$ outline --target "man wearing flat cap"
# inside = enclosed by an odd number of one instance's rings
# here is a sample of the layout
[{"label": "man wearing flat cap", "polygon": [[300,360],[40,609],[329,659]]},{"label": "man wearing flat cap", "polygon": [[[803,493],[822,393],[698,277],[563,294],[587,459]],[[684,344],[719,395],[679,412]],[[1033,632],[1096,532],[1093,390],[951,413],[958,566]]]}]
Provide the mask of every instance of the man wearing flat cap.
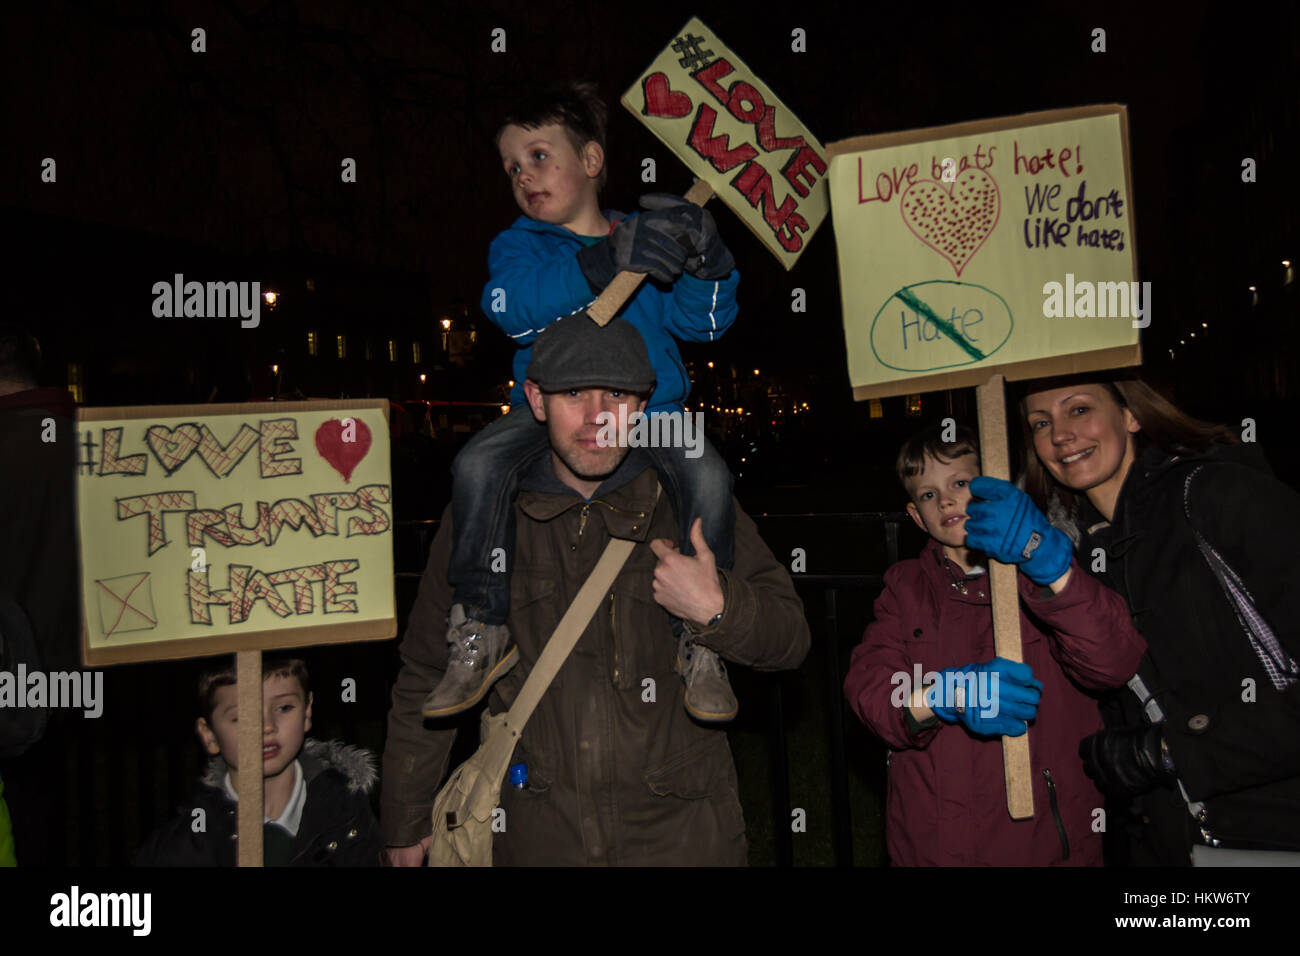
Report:
[{"label": "man wearing flat cap", "polygon": [[[646,452],[597,441],[606,412],[621,419],[644,409],[655,375],[637,329],[617,318],[602,328],[581,312],[553,323],[537,339],[524,388],[532,413],[547,429],[551,452],[523,476],[515,506],[515,554],[508,625],[520,659],[491,689],[488,707],[495,714],[508,710],[557,625],[613,536],[637,543],[593,618],[545,693],[517,745],[513,759],[526,767],[526,783],[502,788],[505,829],[493,837],[495,865],[745,865],[747,847],[734,767],[725,732],[694,721],[683,707],[674,617],[685,622],[695,642],[731,661],[763,670],[795,669],[809,649],[809,630],[790,577],[759,538],[753,522],[736,504],[734,569],[721,571],[701,538],[690,557],[672,543],[680,534],[669,495],[659,495],[657,474]],[[447,669],[446,623],[453,599],[447,576],[453,531],[448,507],[439,528],[400,650],[403,664],[394,687],[383,766],[382,821],[391,864],[419,865],[429,844],[433,799],[447,774],[455,728],[423,721],[421,705]]]}]

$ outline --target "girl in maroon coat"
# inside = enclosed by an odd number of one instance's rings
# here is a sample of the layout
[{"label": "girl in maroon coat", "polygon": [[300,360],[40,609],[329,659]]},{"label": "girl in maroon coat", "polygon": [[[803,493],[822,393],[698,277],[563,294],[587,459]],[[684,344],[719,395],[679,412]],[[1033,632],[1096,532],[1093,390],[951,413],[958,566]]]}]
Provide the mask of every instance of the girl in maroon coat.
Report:
[{"label": "girl in maroon coat", "polygon": [[[909,496],[908,513],[931,538],[919,558],[900,562],[887,571],[873,621],[852,658],[844,690],[856,714],[890,747],[886,843],[895,865],[1101,865],[1104,801],[1084,772],[1078,749],[1080,740],[1102,728],[1097,703],[1087,692],[1122,686],[1135,670],[1145,648],[1122,599],[1078,568],[1067,536],[1053,527],[1023,492],[1007,482],[980,476],[977,443],[969,429],[959,428],[949,443],[936,426],[907,441],[898,455],[898,473]],[[1020,566],[1022,664],[995,657],[985,555]],[[1000,735],[1029,734],[1035,813],[1031,819],[1013,822],[1007,811]]]}]

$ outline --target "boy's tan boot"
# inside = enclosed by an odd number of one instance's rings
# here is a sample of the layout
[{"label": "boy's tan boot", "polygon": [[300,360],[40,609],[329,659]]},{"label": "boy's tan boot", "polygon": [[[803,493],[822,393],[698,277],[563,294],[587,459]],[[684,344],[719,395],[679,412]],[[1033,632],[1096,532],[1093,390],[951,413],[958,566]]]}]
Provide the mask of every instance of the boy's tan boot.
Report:
[{"label": "boy's tan boot", "polygon": [[510,639],[508,628],[504,625],[488,625],[480,621],[467,619],[463,606],[458,603],[451,608],[447,638],[449,649],[448,666],[443,677],[421,706],[425,717],[445,717],[467,710],[482,699],[495,681],[509,671],[518,660],[518,650]]},{"label": "boy's tan boot", "polygon": [[696,719],[705,722],[726,722],[732,720],[738,712],[738,702],[730,686],[723,663],[714,651],[693,641],[688,633],[683,631],[679,639],[679,649],[677,659],[677,669],[686,685],[685,708]]}]

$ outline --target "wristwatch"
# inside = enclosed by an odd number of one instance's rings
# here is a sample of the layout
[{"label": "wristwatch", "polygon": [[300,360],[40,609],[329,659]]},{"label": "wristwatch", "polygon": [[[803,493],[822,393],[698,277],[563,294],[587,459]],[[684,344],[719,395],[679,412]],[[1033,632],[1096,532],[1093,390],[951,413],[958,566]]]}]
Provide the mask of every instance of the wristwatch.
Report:
[{"label": "wristwatch", "polygon": [[685,622],[685,626],[692,634],[696,634],[702,631],[712,627],[721,621],[725,612],[725,607],[724,611],[720,612],[715,615],[706,623],[697,628],[688,622]]}]

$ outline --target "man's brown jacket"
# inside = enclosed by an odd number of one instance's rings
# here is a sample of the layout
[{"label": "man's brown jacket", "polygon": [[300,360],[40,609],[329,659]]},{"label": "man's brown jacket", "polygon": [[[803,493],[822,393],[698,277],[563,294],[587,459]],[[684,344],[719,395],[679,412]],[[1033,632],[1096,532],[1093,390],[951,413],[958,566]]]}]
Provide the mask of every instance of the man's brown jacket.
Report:
[{"label": "man's brown jacket", "polygon": [[[677,647],[669,614],[653,600],[652,579],[657,561],[647,542],[658,537],[676,540],[678,524],[665,495],[655,506],[656,473],[648,468],[624,485],[586,502],[574,493],[521,491],[516,502],[517,533],[508,624],[521,653],[517,666],[496,684],[488,700],[493,714],[507,710],[572,599],[596,563],[611,535],[640,541],[528,723],[514,756],[529,768],[526,788],[503,787],[504,830],[493,837],[496,865],[745,865],[747,852],[736,774],[725,731],[696,724],[683,709],[684,685],[674,669]],[[442,675],[447,660],[446,622],[453,595],[446,576],[453,535],[448,507],[435,539],[401,648],[403,665],[394,688],[383,767],[382,827],[388,845],[411,845],[429,834],[432,800],[447,774],[455,727],[422,719],[420,705]],[[763,670],[793,669],[803,661],[810,643],[809,629],[791,579],[759,537],[753,521],[736,506],[735,570],[719,571],[726,601],[722,620],[699,634],[699,641],[729,660]]]}]

